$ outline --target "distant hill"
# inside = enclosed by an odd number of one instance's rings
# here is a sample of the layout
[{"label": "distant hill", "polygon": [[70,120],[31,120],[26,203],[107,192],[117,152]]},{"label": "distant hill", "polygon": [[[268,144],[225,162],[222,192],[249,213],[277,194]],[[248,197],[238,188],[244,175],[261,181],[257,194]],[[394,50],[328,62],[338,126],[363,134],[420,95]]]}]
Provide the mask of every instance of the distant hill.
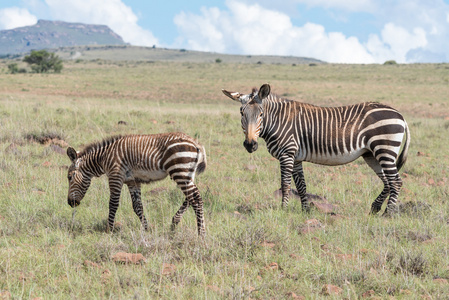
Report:
[{"label": "distant hill", "polygon": [[316,59],[303,57],[289,56],[250,55],[238,55],[224,54],[212,52],[205,52],[181,49],[173,49],[150,47],[145,47],[126,45],[117,45],[115,46],[83,46],[65,47],[54,50],[58,56],[65,60],[86,60],[88,61],[102,59],[100,60],[119,61],[160,61],[183,62],[208,63],[216,63],[220,62],[227,63],[280,64],[309,64],[314,63],[318,64],[324,62]]},{"label": "distant hill", "polygon": [[102,25],[94,25],[78,23],[70,23],[59,21],[53,21],[39,20],[35,25],[0,31],[0,55],[16,54],[25,53],[33,50],[48,49],[71,46],[88,45],[124,45],[125,43],[121,37],[111,30],[108,26]]}]

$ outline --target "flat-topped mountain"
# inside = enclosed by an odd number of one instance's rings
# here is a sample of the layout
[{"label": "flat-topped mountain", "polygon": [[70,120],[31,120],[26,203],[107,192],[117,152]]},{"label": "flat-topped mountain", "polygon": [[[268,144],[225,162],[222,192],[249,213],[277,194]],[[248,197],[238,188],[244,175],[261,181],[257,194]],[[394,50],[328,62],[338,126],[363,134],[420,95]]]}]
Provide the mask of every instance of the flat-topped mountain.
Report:
[{"label": "flat-topped mountain", "polygon": [[59,48],[60,47],[88,45],[124,45],[125,43],[121,37],[105,25],[95,25],[79,23],[71,23],[59,21],[53,21],[39,20],[35,25],[0,31],[0,55],[17,54],[28,52],[33,50]]}]

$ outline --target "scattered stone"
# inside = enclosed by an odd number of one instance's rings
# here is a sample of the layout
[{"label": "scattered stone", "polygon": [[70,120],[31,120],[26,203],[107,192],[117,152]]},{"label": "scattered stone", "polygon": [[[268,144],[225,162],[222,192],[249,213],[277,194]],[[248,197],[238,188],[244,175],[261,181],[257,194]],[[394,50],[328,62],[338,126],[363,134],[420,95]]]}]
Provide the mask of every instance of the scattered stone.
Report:
[{"label": "scattered stone", "polygon": [[46,161],[42,163],[42,166],[46,167],[50,167],[52,165],[51,162]]},{"label": "scattered stone", "polygon": [[238,206],[237,205],[236,209],[239,213],[246,214],[251,214],[253,211],[252,207],[250,205],[246,204],[242,204]]},{"label": "scattered stone", "polygon": [[[111,257],[114,262],[129,264],[130,263],[135,264],[144,263],[146,260],[144,256],[140,253],[132,253],[118,252],[118,253],[114,255]],[[115,227],[118,225],[116,224],[113,226]]]},{"label": "scattered stone", "polygon": [[343,290],[339,287],[331,284],[325,284],[322,289],[322,290],[321,294],[326,296],[335,295],[340,295]]},{"label": "scattered stone", "polygon": [[433,282],[437,283],[441,285],[445,285],[448,284],[448,280],[443,278],[436,278],[432,280],[434,281]]},{"label": "scattered stone", "polygon": [[221,292],[220,288],[216,286],[212,285],[207,285],[206,287],[207,289],[218,293]]},{"label": "scattered stone", "polygon": [[154,119],[150,121],[154,124],[157,124],[158,122],[158,121]]},{"label": "scattered stone", "polygon": [[293,292],[290,292],[286,294],[286,297],[297,300],[303,300],[307,299],[305,297],[301,295],[297,295]]},{"label": "scattered stone", "polygon": [[40,195],[46,194],[44,193],[46,192],[41,189],[34,187],[30,190],[32,190],[32,192],[36,193]]},{"label": "scattered stone", "polygon": [[175,121],[170,120],[168,121],[164,122],[167,124],[175,124]]},{"label": "scattered stone", "polygon": [[310,201],[311,206],[315,207],[319,211],[326,214],[335,214],[335,209],[336,211],[337,206],[326,202]]},{"label": "scattered stone", "polygon": [[101,281],[104,283],[112,276],[112,272],[108,269],[104,269],[106,270],[103,270],[101,277]]},{"label": "scattered stone", "polygon": [[167,263],[163,263],[161,267],[161,271],[162,275],[170,275],[174,274],[176,270],[176,266],[172,264]]},{"label": "scattered stone", "polygon": [[400,289],[399,294],[402,295],[410,295],[413,293],[409,290],[405,289]]},{"label": "scattered stone", "polygon": [[374,296],[375,293],[374,290],[370,289],[372,290],[369,290],[367,291],[362,294],[362,298],[368,298]]},{"label": "scattered stone", "polygon": [[18,146],[16,143],[12,143],[7,147],[5,149],[5,153],[10,153],[15,155],[19,155],[20,153],[20,149],[19,151]]},{"label": "scattered stone", "polygon": [[301,256],[294,253],[293,253],[288,256],[291,258],[297,260],[302,260],[305,258]]},{"label": "scattered stone", "polygon": [[264,268],[267,270],[278,270],[279,268],[278,264],[275,262],[273,262],[271,263]]},{"label": "scattered stone", "polygon": [[315,219],[308,219],[310,220],[306,220],[304,225],[299,226],[299,232],[303,234],[305,234],[310,233],[323,228],[324,227],[319,220]]},{"label": "scattered stone", "polygon": [[272,248],[275,247],[275,243],[266,241],[263,241],[261,244],[262,247]]},{"label": "scattered stone", "polygon": [[246,165],[244,168],[245,170],[250,171],[254,171],[258,168],[254,165]]},{"label": "scattered stone", "polygon": [[91,267],[100,268],[102,267],[98,264],[94,262],[88,260],[84,260],[84,265],[87,267]]}]

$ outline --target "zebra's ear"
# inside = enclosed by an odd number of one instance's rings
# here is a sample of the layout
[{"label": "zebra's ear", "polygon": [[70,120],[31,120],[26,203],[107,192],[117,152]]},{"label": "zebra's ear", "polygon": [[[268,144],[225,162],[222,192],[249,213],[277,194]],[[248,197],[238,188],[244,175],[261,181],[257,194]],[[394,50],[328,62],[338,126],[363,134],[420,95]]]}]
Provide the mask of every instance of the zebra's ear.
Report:
[{"label": "zebra's ear", "polygon": [[77,157],[77,153],[75,149],[71,147],[68,147],[67,150],[67,154],[70,159],[72,162],[73,164],[76,161]]},{"label": "zebra's ear", "polygon": [[262,100],[268,96],[270,94],[271,90],[270,85],[268,84],[263,84],[260,88],[258,93],[258,97],[261,101]]},{"label": "zebra's ear", "polygon": [[242,100],[240,98],[241,94],[238,92],[230,92],[226,90],[222,89],[222,92],[228,97],[235,101],[242,102]]}]

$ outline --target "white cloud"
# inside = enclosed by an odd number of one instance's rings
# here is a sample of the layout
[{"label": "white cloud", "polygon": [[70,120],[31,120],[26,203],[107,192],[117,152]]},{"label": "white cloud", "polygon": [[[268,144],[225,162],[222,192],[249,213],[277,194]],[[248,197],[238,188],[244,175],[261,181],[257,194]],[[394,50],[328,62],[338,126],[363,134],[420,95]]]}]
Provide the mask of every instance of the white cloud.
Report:
[{"label": "white cloud", "polygon": [[449,29],[447,25],[449,13],[449,6],[440,0],[435,0],[430,3],[420,0],[396,0],[390,6],[369,0],[356,1],[352,0],[289,0],[287,4],[292,2],[324,7],[336,7],[340,9],[365,11],[373,10],[375,20],[380,23],[379,33],[372,33],[364,42],[353,36],[347,36],[340,32],[328,32],[324,26],[310,22],[300,26],[295,26],[288,15],[289,14],[265,8],[258,4],[247,4],[248,0],[226,0],[227,9],[209,8],[203,7],[200,14],[182,12],[175,17],[174,21],[181,34],[175,46],[195,50],[254,55],[289,55],[311,57],[329,62],[344,63],[381,63],[393,59],[399,62],[440,62],[449,60]]},{"label": "white cloud", "polygon": [[305,4],[308,6],[314,7],[335,8],[341,9],[349,11],[365,11],[372,10],[375,6],[375,1],[369,0],[293,0],[294,2],[299,3]]},{"label": "white cloud", "polygon": [[36,24],[37,20],[36,16],[32,15],[27,9],[16,7],[10,7],[8,8],[0,9],[0,29],[11,29],[19,27],[27,26]]},{"label": "white cloud", "polygon": [[63,20],[69,22],[80,22],[84,23],[108,25],[111,29],[122,37],[124,41],[135,45],[150,46],[158,44],[158,41],[150,31],[144,29],[137,24],[138,18],[129,6],[125,5],[121,0],[45,0],[53,18],[57,20]]},{"label": "white cloud", "polygon": [[374,62],[373,58],[355,37],[346,38],[343,34],[336,32],[327,33],[324,27],[318,24],[308,23],[301,27],[294,26],[286,14],[266,9],[257,4],[249,5],[235,1],[226,1],[229,11],[222,11],[217,8],[202,8],[200,16],[184,12],[177,15],[174,20],[182,34],[178,41],[181,47],[185,45],[193,50],[260,55],[288,55],[312,57],[330,62],[347,63],[370,63]]},{"label": "white cloud", "polygon": [[369,51],[374,56],[376,61],[382,61],[394,59],[398,62],[403,63],[407,62],[407,53],[411,50],[425,47],[427,44],[426,32],[421,28],[415,28],[410,32],[404,28],[398,26],[392,23],[388,23],[384,27],[381,33],[382,40],[376,35],[371,35],[366,46]]}]

